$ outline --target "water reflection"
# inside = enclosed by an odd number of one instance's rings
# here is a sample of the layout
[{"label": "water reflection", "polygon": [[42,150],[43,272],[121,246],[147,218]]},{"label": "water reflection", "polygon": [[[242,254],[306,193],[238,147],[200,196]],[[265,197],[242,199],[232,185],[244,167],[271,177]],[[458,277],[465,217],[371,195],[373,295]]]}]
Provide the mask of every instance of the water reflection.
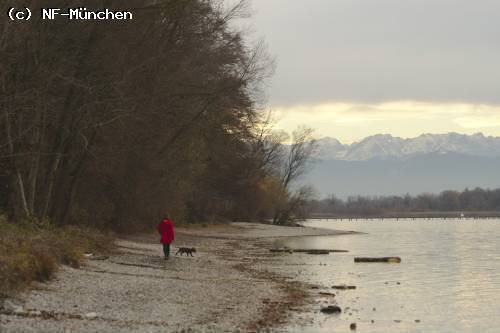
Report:
[{"label": "water reflection", "polygon": [[[308,221],[309,226],[337,229],[362,231],[368,233],[339,236],[294,238],[278,241],[277,246],[288,246],[292,248],[325,248],[350,250],[350,253],[333,253],[327,256],[315,256],[304,254],[295,254],[283,257],[283,263],[294,263],[296,278],[309,281],[328,289],[334,284],[353,284],[357,286],[356,291],[338,291],[336,299],[339,305],[351,308],[336,318],[315,314],[314,324],[309,327],[309,332],[330,331],[349,332],[348,323],[358,321],[358,331],[369,332],[389,331],[394,332],[496,332],[500,324],[500,292],[500,258],[498,250],[500,246],[500,220],[435,220]],[[354,256],[401,256],[402,264],[373,264],[353,263]]]}]

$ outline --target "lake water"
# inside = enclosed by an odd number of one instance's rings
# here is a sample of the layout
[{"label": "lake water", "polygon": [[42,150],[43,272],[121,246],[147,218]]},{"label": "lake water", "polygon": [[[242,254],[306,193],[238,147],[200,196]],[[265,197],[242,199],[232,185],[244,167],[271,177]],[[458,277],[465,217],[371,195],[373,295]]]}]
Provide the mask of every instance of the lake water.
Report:
[{"label": "lake water", "polygon": [[[291,327],[286,330],[301,332],[350,332],[349,323],[357,322],[357,332],[500,332],[500,219],[441,219],[391,220],[385,219],[348,221],[330,220],[309,220],[304,225],[315,227],[358,231],[364,234],[317,237],[294,238],[278,241],[276,245],[297,248],[349,249],[349,253],[332,253],[328,255],[311,255],[295,253],[291,255],[284,255],[282,270],[294,279],[311,282],[320,286],[321,290],[336,293],[335,301],[344,311],[339,315],[324,315],[318,311],[320,306],[335,303],[327,297],[317,299],[318,304],[311,305],[310,313],[297,313],[298,319],[308,323],[305,327]],[[401,264],[375,263],[353,263],[356,256],[398,256],[402,258]],[[335,290],[330,287],[339,284],[356,285],[356,290]]]}]

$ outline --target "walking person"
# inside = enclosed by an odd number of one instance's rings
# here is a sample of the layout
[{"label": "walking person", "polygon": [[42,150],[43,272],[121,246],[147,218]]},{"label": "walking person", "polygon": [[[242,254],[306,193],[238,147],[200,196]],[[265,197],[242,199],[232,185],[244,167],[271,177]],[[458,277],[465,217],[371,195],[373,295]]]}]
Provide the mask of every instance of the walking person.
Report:
[{"label": "walking person", "polygon": [[158,232],[159,232],[161,236],[160,243],[163,245],[164,259],[167,260],[169,259],[170,251],[170,246],[173,241],[174,241],[175,237],[174,231],[173,222],[169,217],[168,214],[165,214],[163,219],[162,220],[158,225]]}]

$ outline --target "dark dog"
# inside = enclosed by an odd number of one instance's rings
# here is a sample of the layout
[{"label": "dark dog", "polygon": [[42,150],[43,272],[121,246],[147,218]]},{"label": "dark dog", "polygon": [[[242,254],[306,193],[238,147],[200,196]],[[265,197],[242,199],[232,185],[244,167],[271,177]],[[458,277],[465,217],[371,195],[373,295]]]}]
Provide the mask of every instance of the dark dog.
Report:
[{"label": "dark dog", "polygon": [[181,256],[184,252],[185,253],[187,257],[189,255],[193,257],[193,253],[196,253],[196,249],[194,247],[190,248],[186,247],[179,247],[177,252],[175,253],[176,255],[180,253]]}]

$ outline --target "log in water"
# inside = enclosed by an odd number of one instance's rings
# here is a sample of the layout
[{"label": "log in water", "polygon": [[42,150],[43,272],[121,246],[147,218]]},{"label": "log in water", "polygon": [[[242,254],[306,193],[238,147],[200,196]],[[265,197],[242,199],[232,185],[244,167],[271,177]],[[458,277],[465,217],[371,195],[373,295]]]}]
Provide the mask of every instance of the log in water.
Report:
[{"label": "log in water", "polygon": [[348,285],[336,285],[332,286],[333,289],[344,290],[352,290],[356,289],[356,286]]},{"label": "log in water", "polygon": [[293,249],[294,252],[306,252],[317,251],[321,251],[326,252],[324,251],[333,252],[340,252],[344,253],[345,252],[350,252],[346,250],[330,249]]},{"label": "log in water", "polygon": [[304,252],[308,254],[313,254],[320,255],[329,254],[330,252],[329,250],[313,249],[315,250],[309,250]]},{"label": "log in water", "polygon": [[281,248],[272,248],[271,250],[270,248],[270,252],[274,252],[281,253],[281,252],[288,253],[298,252],[298,253],[319,254],[326,254],[330,253],[339,252],[343,253],[348,252],[350,252],[346,250],[328,249],[301,249]]},{"label": "log in water", "polygon": [[399,263],[401,262],[401,258],[399,257],[356,257],[355,259],[354,257],[354,262],[376,262],[395,263]]}]

